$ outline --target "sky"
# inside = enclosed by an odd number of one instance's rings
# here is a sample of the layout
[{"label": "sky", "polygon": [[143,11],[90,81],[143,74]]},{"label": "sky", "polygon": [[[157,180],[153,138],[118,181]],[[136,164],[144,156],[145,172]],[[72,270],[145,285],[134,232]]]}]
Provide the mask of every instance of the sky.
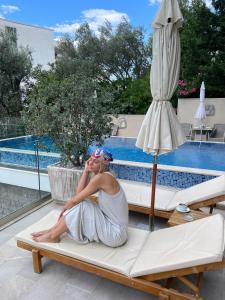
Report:
[{"label": "sky", "polygon": [[[140,26],[144,28],[146,37],[148,37],[151,30],[151,25],[162,0],[63,0],[0,0],[0,18],[16,21],[27,24],[50,28],[54,30],[54,35],[56,39],[66,33],[72,35],[82,22],[88,22],[92,30],[96,31],[99,25],[102,25],[106,19],[110,21],[113,26],[116,26],[124,16],[133,26]],[[211,0],[204,0],[207,6],[211,8]]]},{"label": "sky", "polygon": [[92,29],[96,30],[98,26],[104,23],[105,19],[109,19],[114,27],[120,22],[122,17],[126,17],[133,26],[142,26],[145,30],[147,36],[151,31],[150,27],[161,1],[162,0],[63,0],[32,0],[6,0],[4,1],[0,0],[0,17],[10,20],[16,21],[27,24],[55,29],[55,37],[59,36],[65,33],[72,34],[79,25],[84,22],[87,21]]}]

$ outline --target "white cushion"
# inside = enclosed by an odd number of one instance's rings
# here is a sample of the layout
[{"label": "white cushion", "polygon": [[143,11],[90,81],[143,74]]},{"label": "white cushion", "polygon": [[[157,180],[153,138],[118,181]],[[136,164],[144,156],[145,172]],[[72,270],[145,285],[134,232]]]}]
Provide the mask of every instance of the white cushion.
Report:
[{"label": "white cushion", "polygon": [[16,236],[16,239],[33,245],[40,248],[49,250],[75,258],[86,262],[118,272],[129,276],[130,270],[136,259],[143,245],[145,240],[149,233],[148,231],[141,230],[139,229],[129,228],[129,239],[125,245],[117,248],[111,248],[104,245],[100,243],[90,243],[85,245],[77,244],[74,240],[70,239],[67,235],[63,237],[60,243],[38,243],[33,241],[30,234],[33,232],[42,230],[47,229],[54,225],[58,217],[59,213],[58,211],[54,210],[47,215],[39,221],[32,225]]},{"label": "white cushion", "polygon": [[185,189],[183,190],[177,191],[174,197],[171,201],[167,203],[167,205],[166,209],[169,211],[175,209],[175,208],[179,203],[183,203],[188,205],[215,197],[220,195],[224,195],[225,193],[225,175],[223,175],[204,182]]},{"label": "white cushion", "polygon": [[[223,175],[207,181],[182,190],[179,190],[172,187],[165,187],[160,185],[156,185],[155,205],[155,209],[166,211],[174,210],[179,203],[184,203],[189,205],[221,195],[225,195],[225,175]],[[129,204],[131,204],[143,207],[150,207],[151,199],[151,185],[149,184],[120,179],[119,181],[126,195],[127,200]]]},{"label": "white cushion", "polygon": [[[120,184],[124,191],[128,202],[130,204],[136,205],[144,207],[150,207],[151,199],[151,185],[149,184],[138,182],[119,180]],[[155,209],[162,210],[167,210],[167,207],[173,198],[176,193],[177,189],[160,186],[159,185],[156,187],[155,204]]]},{"label": "white cushion", "polygon": [[224,221],[222,215],[215,215],[189,223],[169,228],[156,231],[152,233],[139,229],[129,228],[129,238],[127,243],[123,246],[116,248],[111,248],[99,243],[91,243],[84,245],[80,245],[66,236],[62,239],[60,243],[39,243],[35,242],[31,239],[30,232],[41,230],[48,228],[54,224],[58,216],[59,211],[53,211],[42,219],[17,235],[16,239],[33,245],[39,248],[50,250],[71,257],[130,276],[135,277],[143,275],[167,271],[209,263],[220,261],[222,260],[224,248]]},{"label": "white cushion", "polygon": [[149,235],[130,273],[131,276],[134,277],[179,269],[210,263],[221,261],[223,256],[224,246],[224,220],[222,216],[218,214],[192,222],[169,228],[156,231]]}]

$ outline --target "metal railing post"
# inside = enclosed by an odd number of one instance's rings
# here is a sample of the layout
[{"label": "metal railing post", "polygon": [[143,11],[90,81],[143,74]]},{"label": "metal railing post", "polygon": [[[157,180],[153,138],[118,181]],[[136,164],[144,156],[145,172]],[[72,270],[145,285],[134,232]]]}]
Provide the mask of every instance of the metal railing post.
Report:
[{"label": "metal railing post", "polygon": [[39,156],[39,141],[37,140],[35,140],[35,154],[36,166],[38,177],[38,184],[39,198],[41,199],[40,181],[40,171]]}]

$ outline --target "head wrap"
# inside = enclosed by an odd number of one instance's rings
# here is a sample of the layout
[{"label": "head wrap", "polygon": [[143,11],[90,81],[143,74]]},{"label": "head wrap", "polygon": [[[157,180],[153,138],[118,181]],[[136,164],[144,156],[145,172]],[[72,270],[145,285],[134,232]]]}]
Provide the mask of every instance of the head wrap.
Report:
[{"label": "head wrap", "polygon": [[112,155],[109,151],[102,147],[101,148],[97,148],[92,154],[92,157],[101,159],[104,163],[109,163],[114,160],[113,159]]}]

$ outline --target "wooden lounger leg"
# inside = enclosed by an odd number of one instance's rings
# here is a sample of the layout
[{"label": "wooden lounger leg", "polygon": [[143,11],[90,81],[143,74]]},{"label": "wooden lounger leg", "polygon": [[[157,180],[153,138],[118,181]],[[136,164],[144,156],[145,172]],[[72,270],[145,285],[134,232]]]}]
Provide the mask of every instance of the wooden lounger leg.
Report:
[{"label": "wooden lounger leg", "polygon": [[196,295],[196,296],[186,293],[179,293],[178,291],[171,289],[170,289],[166,291],[161,291],[158,295],[158,299],[161,300],[179,300],[183,299],[188,300],[202,300],[204,299],[200,297]]},{"label": "wooden lounger leg", "polygon": [[203,276],[203,272],[201,272],[198,274],[197,283],[195,284],[193,283],[185,277],[183,276],[181,276],[177,277],[177,278],[192,290],[196,293],[194,294],[199,297],[200,295],[200,291],[202,283]]},{"label": "wooden lounger leg", "polygon": [[216,204],[212,204],[211,206],[210,204],[210,209],[209,213],[212,214],[213,213],[213,209],[216,207]]},{"label": "wooden lounger leg", "polygon": [[167,279],[166,283],[166,287],[167,289],[171,288],[174,282],[175,277],[174,279],[174,277],[171,277]]},{"label": "wooden lounger leg", "polygon": [[39,273],[43,272],[42,271],[42,267],[41,260],[42,256],[41,256],[39,251],[35,249],[32,249],[32,253],[33,263],[34,272]]},{"label": "wooden lounger leg", "polygon": [[199,296],[200,294],[200,290],[202,286],[203,280],[203,272],[200,272],[198,275],[197,283],[196,286],[198,287],[199,291]]},{"label": "wooden lounger leg", "polygon": [[163,292],[159,294],[159,300],[169,300],[170,298],[170,296],[165,294]]}]

